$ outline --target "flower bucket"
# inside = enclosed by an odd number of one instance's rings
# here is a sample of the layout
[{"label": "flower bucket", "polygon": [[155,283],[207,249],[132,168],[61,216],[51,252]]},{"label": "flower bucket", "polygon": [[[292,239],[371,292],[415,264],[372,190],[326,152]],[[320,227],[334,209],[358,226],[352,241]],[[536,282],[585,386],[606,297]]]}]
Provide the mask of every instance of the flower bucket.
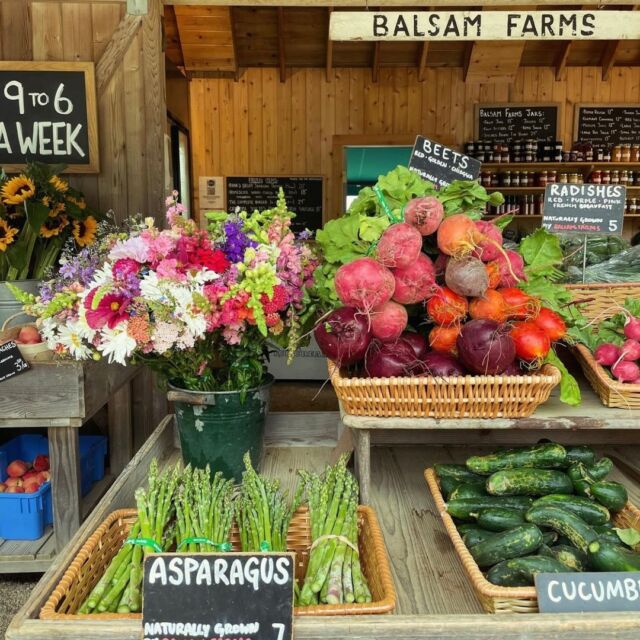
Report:
[{"label": "flower bucket", "polygon": [[261,464],[264,446],[264,430],[270,402],[270,389],[274,379],[270,374],[263,385],[243,392],[202,392],[185,390],[169,385],[168,400],[174,403],[176,420],[180,438],[183,462],[202,469],[208,464],[213,472],[221,471],[226,478],[233,478],[237,482],[241,481],[244,467],[242,458],[248,450],[253,464],[256,468]]}]

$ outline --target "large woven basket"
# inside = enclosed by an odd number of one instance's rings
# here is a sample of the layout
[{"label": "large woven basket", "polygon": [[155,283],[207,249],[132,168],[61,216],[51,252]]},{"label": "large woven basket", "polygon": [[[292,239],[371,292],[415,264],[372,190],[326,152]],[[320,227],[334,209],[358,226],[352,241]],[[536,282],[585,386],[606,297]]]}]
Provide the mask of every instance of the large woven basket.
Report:
[{"label": "large woven basket", "polygon": [[545,365],[536,374],[511,376],[481,376],[361,378],[350,378],[345,376],[333,362],[328,362],[331,381],[345,413],[356,416],[379,417],[477,418],[529,417],[538,406],[547,400],[552,390],[560,382],[560,371],[551,365]]},{"label": "large woven basket", "polygon": [[586,346],[579,344],[573,349],[576,357],[588,381],[605,406],[613,408],[640,409],[640,384],[622,383],[612,378],[605,368],[598,364],[589,350]]},{"label": "large woven basket", "polygon": [[[40,619],[76,620],[81,618],[95,620],[141,619],[141,614],[106,613],[102,614],[80,614],[76,613],[126,539],[137,516],[137,511],[133,509],[112,512],[83,546],[40,611]],[[339,615],[376,614],[388,613],[395,608],[396,596],[384,542],[375,512],[370,507],[360,506],[358,510],[359,530],[359,547],[362,567],[372,594],[372,603],[357,604],[317,605],[293,608],[295,615],[320,616]],[[296,578],[300,581],[304,579],[311,544],[309,515],[307,507],[302,507],[295,513],[291,522],[287,539],[288,550],[296,553]],[[233,550],[240,551],[239,532],[234,524],[231,535]]]},{"label": "large woven basket", "polygon": [[[503,587],[494,585],[487,580],[464,543],[451,517],[446,510],[446,504],[440,489],[436,472],[432,469],[426,469],[424,475],[448,534],[468,576],[479,600],[485,610],[490,613],[538,613],[538,605],[535,587]],[[629,502],[624,509],[614,515],[613,521],[619,528],[633,528],[640,531],[640,511]]]},{"label": "large woven basket", "polygon": [[574,301],[584,301],[580,307],[583,314],[590,319],[603,318],[612,315],[612,309],[616,304],[623,305],[627,298],[640,298],[640,282],[620,283],[612,284],[608,283],[576,284],[565,285],[571,293]]}]

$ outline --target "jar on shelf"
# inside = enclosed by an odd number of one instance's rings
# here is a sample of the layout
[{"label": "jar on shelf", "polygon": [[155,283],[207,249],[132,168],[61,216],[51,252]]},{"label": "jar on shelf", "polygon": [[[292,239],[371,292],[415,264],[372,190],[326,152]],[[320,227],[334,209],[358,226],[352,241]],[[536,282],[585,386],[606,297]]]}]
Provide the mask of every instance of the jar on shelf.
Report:
[{"label": "jar on shelf", "polygon": [[611,153],[611,161],[614,162],[621,162],[622,156],[622,149],[620,145],[615,145],[612,150]]},{"label": "jar on shelf", "polygon": [[490,186],[493,187],[499,187],[499,177],[498,173],[493,172],[491,173]]},{"label": "jar on shelf", "polygon": [[505,172],[501,174],[501,180],[502,186],[507,187],[511,187],[512,185],[511,171],[506,171]]},{"label": "jar on shelf", "polygon": [[568,183],[568,176],[569,174],[565,172],[561,172],[558,176],[558,182],[564,184]]},{"label": "jar on shelf", "polygon": [[624,185],[628,185],[629,183],[629,172],[626,170],[622,170],[620,173],[620,184]]},{"label": "jar on shelf", "polygon": [[612,160],[612,154],[611,149],[608,148],[603,150],[603,162],[611,162]]},{"label": "jar on shelf", "polygon": [[594,151],[594,160],[598,162],[602,162],[604,160],[604,156],[605,150],[601,147],[597,147]]},{"label": "jar on shelf", "polygon": [[609,170],[603,170],[602,172],[601,183],[604,184],[611,184],[611,171]]},{"label": "jar on shelf", "polygon": [[631,160],[631,145],[629,144],[625,144],[621,145],[621,161],[624,162],[630,162]]},{"label": "jar on shelf", "polygon": [[595,171],[592,171],[589,177],[589,182],[595,184],[601,184],[602,182],[602,171],[598,170],[593,170]]},{"label": "jar on shelf", "polygon": [[631,145],[630,156],[630,161],[633,162],[640,162],[640,145],[638,144],[633,144]]},{"label": "jar on shelf", "polygon": [[513,171],[511,175],[511,185],[514,187],[520,187],[521,185],[521,176],[520,171]]},{"label": "jar on shelf", "polygon": [[565,162],[569,162],[570,160],[571,155],[570,151],[563,151],[562,156],[562,161]]},{"label": "jar on shelf", "polygon": [[581,174],[577,173],[573,172],[575,173],[570,173],[569,176],[568,182],[571,184],[579,184],[580,180]]},{"label": "jar on shelf", "polygon": [[548,172],[546,171],[542,171],[538,173],[538,178],[537,180],[538,186],[542,187],[546,187],[546,186],[548,182]]},{"label": "jar on shelf", "polygon": [[585,161],[590,162],[592,162],[594,157],[593,151],[593,147],[589,147],[585,150],[584,157]]},{"label": "jar on shelf", "polygon": [[556,170],[552,170],[548,172],[548,176],[547,183],[549,184],[553,184],[557,182],[557,172]]},{"label": "jar on shelf", "polygon": [[620,182],[620,173],[618,170],[614,170],[612,171],[611,172],[611,184],[619,184]]},{"label": "jar on shelf", "polygon": [[491,172],[489,171],[482,171],[481,174],[480,178],[482,186],[486,187],[490,187],[491,185]]},{"label": "jar on shelf", "polygon": [[525,171],[524,170],[521,174],[520,181],[520,186],[524,187],[528,187],[529,185],[529,172]]},{"label": "jar on shelf", "polygon": [[637,214],[638,212],[638,200],[635,198],[631,198],[627,199],[627,212],[630,214]]}]

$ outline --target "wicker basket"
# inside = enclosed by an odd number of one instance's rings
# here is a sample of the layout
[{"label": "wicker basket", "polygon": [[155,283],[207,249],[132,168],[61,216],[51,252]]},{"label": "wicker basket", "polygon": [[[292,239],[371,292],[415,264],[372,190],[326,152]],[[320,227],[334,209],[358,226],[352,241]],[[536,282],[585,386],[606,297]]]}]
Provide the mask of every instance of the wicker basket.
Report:
[{"label": "wicker basket", "polygon": [[[80,614],[76,613],[127,537],[137,515],[137,511],[133,509],[114,511],[85,543],[40,611],[40,619],[76,620],[81,619],[97,620],[141,619],[141,614],[106,613],[102,614]],[[339,615],[376,614],[388,613],[395,608],[396,596],[384,542],[375,513],[370,507],[360,506],[358,510],[359,528],[359,546],[363,570],[374,600],[370,603],[357,604],[319,605],[293,608],[296,615],[318,616]],[[308,508],[302,507],[295,514],[290,525],[287,542],[288,550],[296,552],[296,579],[304,579],[311,541]],[[233,550],[240,550],[239,532],[234,524],[231,535]]]},{"label": "wicker basket", "polygon": [[571,293],[574,301],[586,300],[580,307],[583,314],[590,319],[607,317],[611,315],[612,306],[616,304],[623,305],[627,298],[636,298],[640,297],[640,282],[634,283],[620,283],[612,284],[608,283],[576,284],[565,285]]},{"label": "wicker basket", "polygon": [[552,389],[560,382],[560,372],[552,365],[544,365],[539,372],[531,375],[505,376],[457,376],[436,378],[432,377],[346,378],[333,362],[328,362],[331,381],[345,413],[356,416],[377,417],[469,418],[529,417],[537,407],[548,399]]},{"label": "wicker basket", "polygon": [[575,346],[574,353],[588,381],[605,406],[614,408],[635,409],[640,409],[640,384],[622,383],[612,378],[603,366],[598,364],[588,348],[580,344]]},{"label": "wicker basket", "polygon": [[[490,613],[538,613],[538,605],[535,587],[503,587],[494,585],[487,580],[473,558],[463,541],[451,517],[447,512],[445,502],[439,486],[436,472],[432,469],[426,469],[424,475],[448,534],[478,597],[484,609]],[[615,514],[613,521],[616,525],[622,528],[634,528],[640,531],[640,511],[629,502],[626,507]]]}]

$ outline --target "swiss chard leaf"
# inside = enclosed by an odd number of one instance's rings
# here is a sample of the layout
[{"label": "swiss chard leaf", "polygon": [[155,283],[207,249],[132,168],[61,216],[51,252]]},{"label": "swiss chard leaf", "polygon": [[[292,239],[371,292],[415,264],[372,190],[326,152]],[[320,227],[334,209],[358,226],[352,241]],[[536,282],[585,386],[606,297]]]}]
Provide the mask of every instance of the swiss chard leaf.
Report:
[{"label": "swiss chard leaf", "polygon": [[544,361],[558,368],[561,374],[560,389],[560,400],[565,403],[574,406],[579,405],[581,401],[581,394],[579,386],[575,378],[571,375],[562,362],[558,357],[553,349],[551,349]]}]

